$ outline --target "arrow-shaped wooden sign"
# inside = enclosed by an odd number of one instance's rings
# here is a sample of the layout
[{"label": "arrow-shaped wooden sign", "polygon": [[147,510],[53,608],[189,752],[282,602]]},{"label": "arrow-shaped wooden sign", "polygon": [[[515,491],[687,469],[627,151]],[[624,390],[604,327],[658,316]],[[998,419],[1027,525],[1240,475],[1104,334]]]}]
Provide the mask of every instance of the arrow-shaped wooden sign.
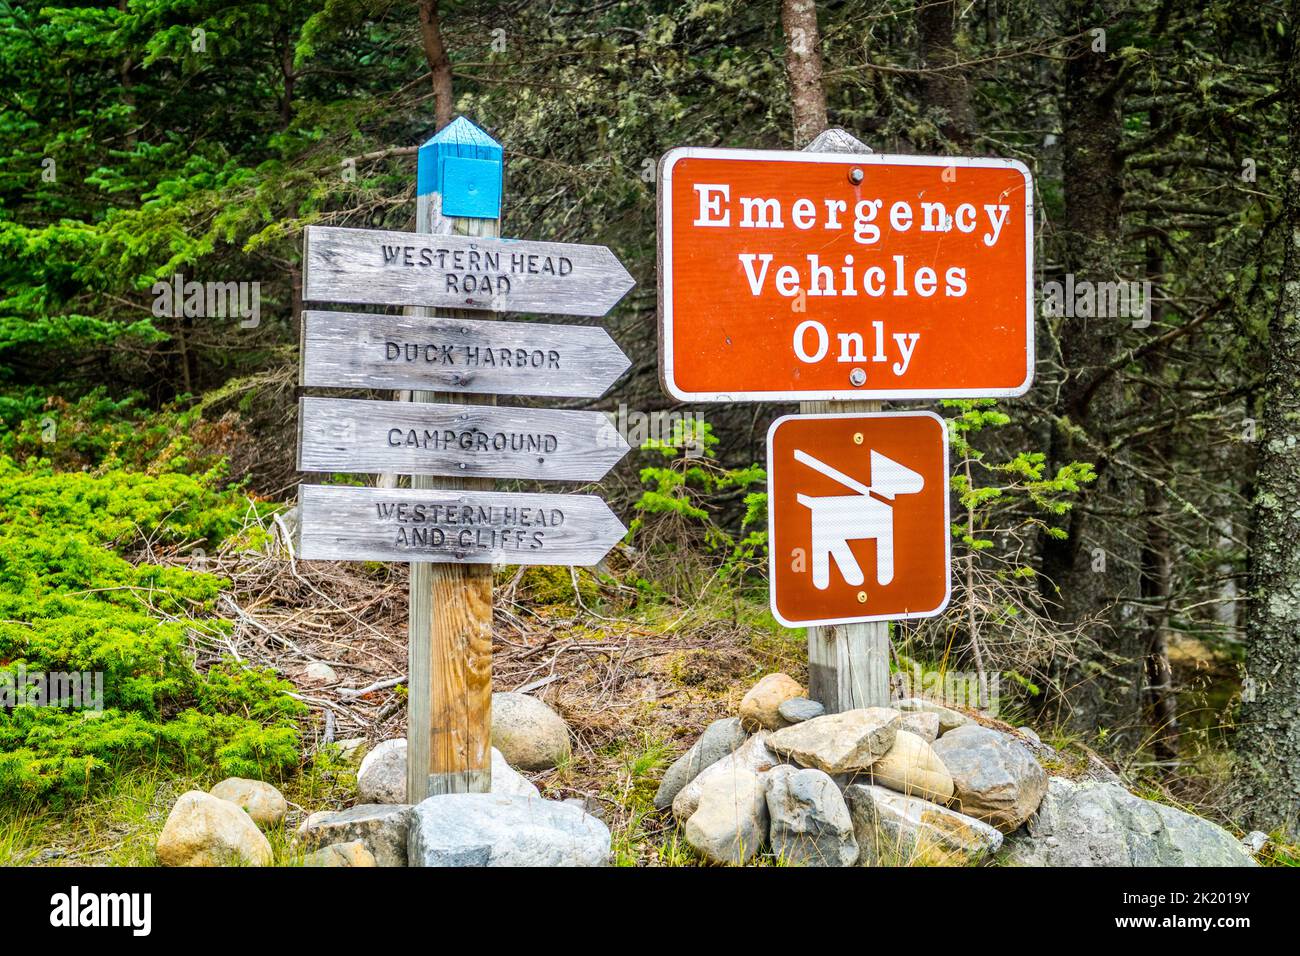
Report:
[{"label": "arrow-shaped wooden sign", "polygon": [[630,450],[608,417],[600,412],[453,404],[395,402],[306,397],[300,399],[298,470],[310,472],[338,472],[591,481],[598,480]]},{"label": "arrow-shaped wooden sign", "polygon": [[600,397],[631,363],[604,329],[596,327],[324,311],[303,312],[301,385],[322,387],[408,389],[448,392],[543,396]]},{"label": "arrow-shaped wooden sign", "polygon": [[597,496],[365,488],[361,487],[300,485],[299,558],[312,559],[562,565],[594,566],[627,532],[605,503]]},{"label": "arrow-shaped wooden sign", "polygon": [[608,247],[449,235],[426,235],[401,232],[333,227],[307,226],[303,264],[303,298],[307,301],[401,305],[603,317],[635,283]]}]

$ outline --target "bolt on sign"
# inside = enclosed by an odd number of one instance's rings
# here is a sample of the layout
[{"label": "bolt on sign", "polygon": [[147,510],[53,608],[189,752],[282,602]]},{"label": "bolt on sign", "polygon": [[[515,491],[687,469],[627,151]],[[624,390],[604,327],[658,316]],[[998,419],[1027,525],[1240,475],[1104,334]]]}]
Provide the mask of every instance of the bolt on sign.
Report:
[{"label": "bolt on sign", "polygon": [[1029,388],[1033,370],[1033,222],[1031,174],[1021,162],[1003,159],[677,148],[664,155],[659,170],[660,368],[665,390],[682,401],[909,399],[1020,395]]},{"label": "bolt on sign", "polygon": [[950,598],[950,548],[947,434],[944,420],[931,411],[783,416],[767,432],[771,609],[785,626],[796,627],[933,616],[944,610]]}]

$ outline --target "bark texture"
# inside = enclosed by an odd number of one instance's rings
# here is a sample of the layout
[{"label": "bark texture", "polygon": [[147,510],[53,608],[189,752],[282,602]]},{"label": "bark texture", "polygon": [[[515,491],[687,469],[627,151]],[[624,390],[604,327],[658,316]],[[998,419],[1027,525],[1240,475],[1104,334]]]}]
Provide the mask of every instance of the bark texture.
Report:
[{"label": "bark texture", "polygon": [[[1300,808],[1300,496],[1300,237],[1300,47],[1293,35],[1286,75],[1290,132],[1283,198],[1283,255],[1277,308],[1270,322],[1261,443],[1253,504],[1252,543],[1249,551],[1250,599],[1246,614],[1247,674],[1235,744],[1238,757],[1237,784],[1249,826],[1268,831],[1281,828],[1294,839],[1300,829],[1296,818]],[[1300,0],[1292,0],[1291,24],[1300,23]]]}]

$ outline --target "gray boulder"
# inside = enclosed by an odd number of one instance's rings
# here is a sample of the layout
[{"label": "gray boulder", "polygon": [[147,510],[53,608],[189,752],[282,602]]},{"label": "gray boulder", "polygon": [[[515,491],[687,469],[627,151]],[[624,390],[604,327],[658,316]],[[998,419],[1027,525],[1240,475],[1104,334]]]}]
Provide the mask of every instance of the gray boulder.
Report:
[{"label": "gray boulder", "polygon": [[541,700],[521,693],[501,692],[492,694],[491,744],[500,750],[510,765],[525,770],[544,770],[553,768],[570,756],[571,748],[568,726],[560,716]]},{"label": "gray boulder", "polygon": [[406,802],[407,782],[407,740],[402,737],[383,741],[364,756],[357,773],[358,799],[365,804],[402,804]]},{"label": "gray boulder", "polygon": [[1005,833],[1013,832],[1034,813],[1046,792],[1048,779],[1045,771],[1025,746],[1009,736],[976,724],[968,724],[946,732],[931,746],[933,751],[951,775],[955,789],[956,806],[963,813],[984,821]]},{"label": "gray boulder", "polygon": [[409,822],[411,807],[407,805],[381,804],[363,804],[341,811],[322,811],[310,815],[299,828],[298,837],[308,851],[333,844],[361,841],[379,866],[406,866]]},{"label": "gray boulder", "polygon": [[708,860],[717,863],[743,864],[761,852],[767,838],[768,820],[764,782],[761,776],[742,767],[737,767],[731,772],[705,781],[696,810],[685,823],[684,836],[688,843]]},{"label": "gray boulder", "polygon": [[611,850],[611,833],[603,823],[569,803],[495,794],[452,794],[430,797],[413,808],[407,854],[412,866],[439,867],[470,866],[517,866],[534,867],[577,866],[602,866],[608,864]]},{"label": "gray boulder", "polygon": [[502,795],[540,798],[541,794],[536,785],[510,766],[497,748],[491,747],[491,776],[490,793]]},{"label": "gray boulder", "polygon": [[931,713],[936,715],[939,719],[939,734],[942,735],[958,727],[965,726],[972,723],[970,718],[961,713],[936,702],[918,697],[913,697],[894,701],[890,706],[902,712]]},{"label": "gray boulder", "polygon": [[939,715],[931,712],[916,711],[903,713],[902,719],[899,729],[914,734],[926,742],[931,744],[938,738],[940,731]]},{"label": "gray boulder", "polygon": [[838,787],[829,775],[817,769],[801,769],[782,764],[767,774],[766,804],[770,821],[769,840],[772,852],[787,863],[803,866],[851,866],[857,861],[859,851],[847,805]]},{"label": "gray boulder", "polygon": [[769,736],[767,743],[771,750],[789,757],[802,766],[817,768],[829,774],[849,773],[865,769],[893,746],[897,729],[901,722],[900,713],[888,708],[871,707],[830,714],[804,721],[776,731]]},{"label": "gray boulder", "polygon": [[945,807],[920,798],[907,796],[876,785],[852,784],[844,790],[859,849],[859,865],[970,865],[997,851],[1003,843],[1003,835],[993,827]]},{"label": "gray boulder", "polygon": [[661,811],[670,806],[679,792],[705,769],[736,750],[744,743],[748,736],[742,726],[739,718],[731,717],[715,721],[708,726],[694,744],[669,767],[654,798],[654,806]]},{"label": "gray boulder", "polygon": [[824,715],[825,711],[824,706],[820,703],[801,696],[784,700],[778,707],[778,714],[785,726],[798,723]]},{"label": "gray boulder", "polygon": [[686,823],[696,811],[704,788],[717,780],[732,780],[740,770],[760,775],[781,763],[781,759],[766,746],[768,732],[760,731],[747,739],[737,750],[708,766],[678,793],[672,803],[672,811],[679,823]]},{"label": "gray boulder", "polygon": [[1245,867],[1259,865],[1228,831],[1204,819],[1169,806],[1144,799],[1113,783],[1077,782],[1053,776],[1039,810],[1030,818],[1023,830],[1008,838],[1007,862],[1018,865],[1064,867],[1111,867],[1154,866],[1161,867],[1222,866]]}]

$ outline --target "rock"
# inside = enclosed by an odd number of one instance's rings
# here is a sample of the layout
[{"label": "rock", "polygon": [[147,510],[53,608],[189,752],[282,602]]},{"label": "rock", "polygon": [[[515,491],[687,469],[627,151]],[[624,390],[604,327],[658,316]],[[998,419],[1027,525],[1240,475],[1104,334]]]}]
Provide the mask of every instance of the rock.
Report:
[{"label": "rock", "polygon": [[825,712],[823,705],[818,702],[802,697],[795,697],[783,701],[777,709],[783,725],[790,725],[822,716]]},{"label": "rock", "polygon": [[904,712],[934,713],[939,717],[939,736],[959,727],[972,723],[970,718],[958,712],[940,704],[917,697],[895,701],[891,705],[894,709]]},{"label": "rock", "polygon": [[940,731],[939,715],[931,712],[909,712],[903,714],[899,729],[912,733],[931,744],[938,738]]},{"label": "rock", "polygon": [[501,795],[541,798],[540,792],[534,784],[508,764],[504,757],[496,747],[491,747],[491,778],[490,793]]},{"label": "rock", "polygon": [[[365,757],[357,774],[359,798],[366,803],[405,803],[407,783],[407,741],[403,738],[394,738],[380,744]],[[511,767],[497,748],[491,749],[491,793],[541,798],[540,791],[532,782]]]},{"label": "rock", "polygon": [[743,864],[758,854],[766,841],[768,818],[764,787],[759,775],[741,767],[737,767],[728,775],[714,775],[702,788],[697,809],[686,822],[684,833],[687,842],[707,859],[716,863]]},{"label": "rock", "polygon": [[492,694],[492,712],[491,741],[501,752],[510,765],[525,770],[543,770],[552,768],[569,757],[571,752],[568,726],[560,716],[542,701],[524,694],[504,692]]},{"label": "rock", "polygon": [[380,867],[406,866],[410,810],[410,805],[380,804],[363,804],[341,811],[323,811],[312,814],[299,828],[298,837],[309,850],[327,845],[355,841],[362,842]]},{"label": "rock", "polygon": [[661,810],[671,806],[676,795],[702,771],[739,748],[748,739],[739,719],[732,717],[715,721],[708,726],[694,744],[671,765],[665,773],[654,799],[654,806]]},{"label": "rock", "polygon": [[273,826],[281,823],[287,811],[287,803],[279,790],[270,784],[260,781],[242,778],[232,777],[220,782],[209,791],[212,796],[234,803],[244,809],[256,824],[264,826]]},{"label": "rock", "polygon": [[158,861],[165,866],[182,866],[271,865],[273,855],[270,844],[247,813],[234,803],[200,791],[193,790],[182,794],[173,807],[157,840],[156,851]]},{"label": "rock", "polygon": [[804,688],[784,673],[773,673],[765,676],[742,698],[739,709],[740,718],[746,730],[755,731],[764,729],[774,730],[783,725],[779,712],[780,705],[786,700],[804,696]]},{"label": "rock", "polygon": [[303,861],[303,866],[322,867],[374,867],[378,865],[374,857],[361,840],[327,845],[307,855]]},{"label": "rock", "polygon": [[1053,776],[1041,805],[1022,831],[1008,838],[1007,862],[1026,866],[1079,867],[1111,866],[1115,867],[1258,866],[1250,853],[1226,830],[1200,817],[1137,796],[1113,783],[1087,782],[1079,783]]},{"label": "rock", "polygon": [[769,841],[773,853],[788,864],[806,866],[852,866],[858,858],[858,848],[847,806],[840,790],[830,776],[817,769],[800,769],[782,764],[770,771],[767,777],[766,803],[770,820]]},{"label": "rock", "polygon": [[1242,847],[1253,856],[1258,855],[1265,847],[1269,841],[1269,837],[1266,833],[1256,830],[1249,833],[1240,840]]},{"label": "rock", "polygon": [[890,750],[876,760],[866,772],[872,782],[911,796],[915,796],[946,804],[954,795],[954,781],[943,763],[935,754],[930,744],[917,735],[900,729]]},{"label": "rock", "polygon": [[609,862],[612,838],[605,824],[568,803],[496,794],[450,794],[430,797],[413,808],[407,855],[412,865],[431,867],[468,866],[602,866]]},{"label": "rock", "polygon": [[879,786],[852,784],[844,791],[860,851],[858,865],[967,865],[997,851],[1003,843],[1003,835],[993,827],[948,808],[917,797],[909,797]]},{"label": "rock", "polygon": [[679,792],[672,802],[672,812],[679,823],[685,824],[697,809],[703,788],[717,780],[732,780],[739,771],[746,771],[757,775],[767,771],[781,763],[781,759],[765,745],[769,735],[764,730],[752,736],[733,753],[726,756],[706,768]]},{"label": "rock", "polygon": [[574,806],[598,820],[605,823],[605,811],[599,800],[590,796],[577,796],[566,798],[561,802]]},{"label": "rock", "polygon": [[395,738],[382,742],[366,754],[360,765],[357,775],[358,799],[365,804],[402,804],[406,802],[407,784],[407,742],[405,738]]},{"label": "rock", "polygon": [[971,723],[944,733],[933,745],[933,750],[952,777],[958,809],[990,824],[1004,833],[1012,832],[1028,819],[1038,807],[1047,789],[1047,775],[1032,754],[1021,743],[999,732]]},{"label": "rock", "polygon": [[324,684],[337,682],[338,678],[337,674],[331,666],[323,662],[313,661],[304,669],[303,675],[307,682]]},{"label": "rock", "polygon": [[822,716],[781,729],[771,734],[767,743],[772,750],[790,757],[801,765],[814,767],[830,774],[840,774],[865,769],[892,746],[901,718],[897,712],[887,708],[863,708]]},{"label": "rock", "polygon": [[1027,726],[1022,726],[1017,728],[1017,732],[1024,737],[1036,744],[1041,744],[1042,742],[1040,736],[1031,728]]},{"label": "rock", "polygon": [[360,760],[366,751],[368,742],[364,736],[344,739],[334,742],[333,746],[337,748],[339,758],[346,762],[354,762]]}]

